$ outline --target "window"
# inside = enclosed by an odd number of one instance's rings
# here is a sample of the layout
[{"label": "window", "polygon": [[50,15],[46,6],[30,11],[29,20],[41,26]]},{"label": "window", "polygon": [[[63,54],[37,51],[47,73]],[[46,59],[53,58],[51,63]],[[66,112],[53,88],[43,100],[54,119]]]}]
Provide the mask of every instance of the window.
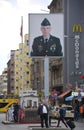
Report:
[{"label": "window", "polygon": [[29,81],[27,81],[27,84],[29,84]]},{"label": "window", "polygon": [[0,108],[4,108],[8,103],[0,103]]},{"label": "window", "polygon": [[29,74],[29,71],[27,71],[26,74]]}]

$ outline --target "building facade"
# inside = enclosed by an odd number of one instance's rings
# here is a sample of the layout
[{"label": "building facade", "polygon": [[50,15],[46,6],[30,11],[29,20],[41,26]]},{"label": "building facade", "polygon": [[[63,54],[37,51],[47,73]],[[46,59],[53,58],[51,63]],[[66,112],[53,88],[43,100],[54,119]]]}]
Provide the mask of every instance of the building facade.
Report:
[{"label": "building facade", "polygon": [[7,64],[8,71],[8,75],[6,76],[8,76],[7,89],[7,94],[14,94],[15,82],[15,78],[14,74],[15,66],[14,60],[15,54],[15,50],[11,50],[10,59]]},{"label": "building facade", "polygon": [[44,89],[43,91],[44,87],[44,59],[38,59],[34,58],[33,60],[32,58],[31,71],[31,82],[30,80],[31,84],[31,88],[34,90],[37,90],[38,94],[40,94],[44,93]]},{"label": "building facade", "polygon": [[30,88],[30,68],[32,61],[30,57],[27,55],[29,55],[28,51],[29,52],[28,48],[29,49],[28,45],[29,47],[28,40],[28,34],[26,34],[24,38],[25,38],[25,43],[20,43],[19,45],[19,49],[15,50],[12,50],[11,52],[11,56],[9,61],[8,62],[8,91],[9,95],[10,93],[17,94],[18,96],[19,92],[19,91],[26,90]]},{"label": "building facade", "polygon": [[[65,87],[68,83],[68,86],[74,86],[72,87],[74,90],[77,85],[82,87],[83,89],[84,85],[84,79],[80,77],[84,75],[84,63],[83,59],[84,55],[83,50],[84,43],[83,45],[84,37],[83,39],[84,31],[84,18],[83,13],[84,15],[84,10],[83,6],[84,2],[83,0],[52,0],[52,1],[48,7],[50,9],[50,13],[64,13],[64,59],[62,59],[62,63],[63,77],[63,84]],[[55,60],[56,62],[56,59]]]},{"label": "building facade", "polygon": [[84,36],[83,38],[84,34],[84,7],[83,9],[84,1],[82,0],[73,0],[75,1],[71,0],[70,1],[68,0],[64,0],[64,19],[65,23],[64,26],[65,30],[64,31],[65,49],[64,66],[64,84],[68,83],[72,84],[72,86],[76,87],[77,85],[80,86],[80,84],[83,88],[84,86],[84,82],[82,78],[81,77],[83,74],[84,76],[84,59],[83,61],[84,53],[83,49],[84,47]]},{"label": "building facade", "polygon": [[4,68],[4,69],[1,75],[0,76],[0,94],[7,94],[7,79],[8,81],[7,74],[7,68]]}]

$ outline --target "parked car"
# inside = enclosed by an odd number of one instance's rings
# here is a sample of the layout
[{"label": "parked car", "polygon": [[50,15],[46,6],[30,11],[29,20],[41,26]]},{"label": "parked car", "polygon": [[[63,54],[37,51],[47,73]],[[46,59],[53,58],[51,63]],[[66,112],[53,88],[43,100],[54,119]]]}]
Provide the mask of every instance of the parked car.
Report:
[{"label": "parked car", "polygon": [[[65,117],[66,121],[68,119],[74,120],[74,110],[72,106],[70,105],[62,105],[62,108],[66,110]],[[59,106],[54,106],[56,107],[52,107],[49,112],[49,124],[51,124],[51,119],[58,119],[59,117]]]}]

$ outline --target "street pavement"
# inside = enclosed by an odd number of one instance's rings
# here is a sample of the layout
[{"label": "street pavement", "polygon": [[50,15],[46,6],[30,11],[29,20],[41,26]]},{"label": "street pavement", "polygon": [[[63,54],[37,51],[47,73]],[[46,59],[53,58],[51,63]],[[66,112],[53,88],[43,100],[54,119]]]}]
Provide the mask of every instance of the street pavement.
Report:
[{"label": "street pavement", "polygon": [[[34,130],[31,128],[38,128],[39,127],[40,129],[40,124],[6,124],[2,123],[2,121],[6,121],[6,114],[4,113],[0,113],[0,130]],[[76,128],[73,130],[84,130],[84,120],[80,120],[76,122],[75,121]],[[53,121],[52,123],[52,130],[54,129],[54,130],[58,129],[56,130],[62,130],[63,127],[63,130],[65,129],[66,130],[66,128],[62,122],[60,125],[62,127],[57,128],[55,127],[57,123],[57,121]],[[49,128],[50,130],[51,130],[51,128]],[[67,129],[70,130],[70,128]]]}]

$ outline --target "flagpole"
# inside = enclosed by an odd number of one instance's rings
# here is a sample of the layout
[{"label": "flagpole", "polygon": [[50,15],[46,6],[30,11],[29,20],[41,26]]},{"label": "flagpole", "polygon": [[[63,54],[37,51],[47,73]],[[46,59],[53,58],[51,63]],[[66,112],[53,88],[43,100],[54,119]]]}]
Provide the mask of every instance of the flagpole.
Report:
[{"label": "flagpole", "polygon": [[21,28],[20,33],[22,46],[22,90],[21,99],[22,97],[21,102],[22,100],[21,104],[22,108],[23,108],[23,91],[24,79],[24,51],[23,38],[23,16],[21,16]]},{"label": "flagpole", "polygon": [[21,28],[20,33],[21,39],[21,43],[23,43],[23,16],[21,16]]}]

